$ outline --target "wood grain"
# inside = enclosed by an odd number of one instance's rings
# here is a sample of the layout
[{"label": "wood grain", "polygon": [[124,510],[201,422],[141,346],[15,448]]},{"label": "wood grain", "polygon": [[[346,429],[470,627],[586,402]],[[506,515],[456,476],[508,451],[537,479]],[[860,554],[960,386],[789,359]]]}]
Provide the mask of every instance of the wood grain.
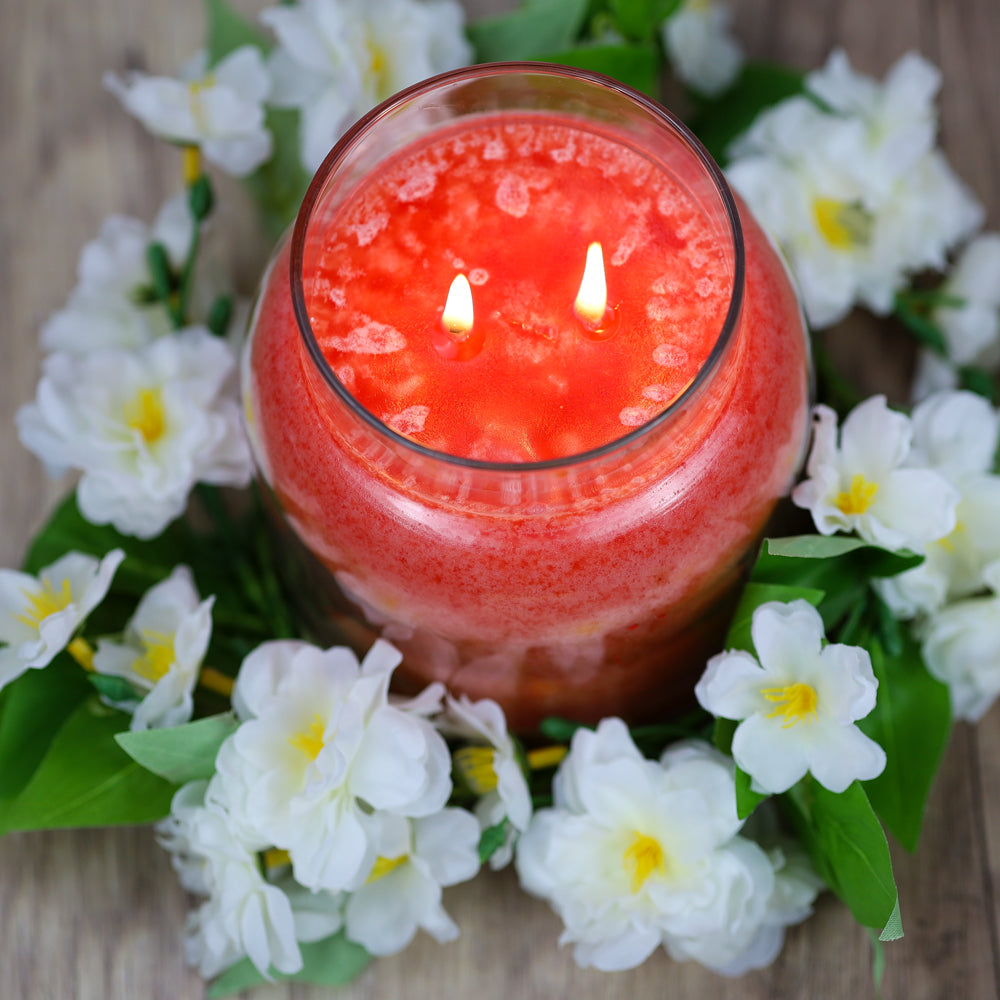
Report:
[{"label": "wood grain", "polygon": [[[0,563],[15,566],[30,535],[67,484],[48,482],[35,460],[21,449],[12,428],[15,410],[32,395],[40,364],[36,333],[47,315],[62,304],[73,283],[77,254],[109,212],[148,218],[179,183],[179,154],[149,139],[100,86],[104,71],[138,67],[170,73],[201,44],[202,26],[198,0],[158,3],[147,0],[5,0],[0,7],[0,173],[4,187],[0,224],[0,300],[5,310],[0,365]],[[0,846],[0,999],[121,1000],[203,997],[205,987],[183,964],[182,937],[187,901],[147,829],[11,835]],[[524,896],[507,873],[484,876],[446,893],[446,904],[464,931],[458,942],[442,947],[423,937],[401,956],[378,962],[340,995],[347,1000],[381,997],[499,998],[698,998],[702,1000],[792,1000],[796,998],[873,998],[868,940],[836,901],[824,897],[813,920],[790,933],[783,955],[772,968],[732,981],[657,956],[635,972],[607,975],[577,970],[568,951],[557,949],[558,923],[545,906]],[[996,710],[977,728],[958,727],[931,800],[928,827],[917,856],[895,853],[907,937],[889,948],[883,996],[900,1000],[987,1000],[998,997],[997,881],[1000,865],[1000,714]],[[845,46],[857,67],[879,75],[909,48],[921,51],[943,68],[942,133],[946,152],[998,224],[1000,217],[1000,63],[996,58],[1000,5],[991,0],[734,0],[737,30],[750,54],[812,69],[836,46]],[[905,363],[896,340],[873,335],[868,324],[848,325],[835,334],[839,357],[878,385],[902,386]],[[219,236],[247,291],[267,249],[253,237],[238,189],[225,184]],[[254,994],[262,1000],[314,1000],[329,993],[304,986],[272,986]],[[477,0],[475,10],[500,9],[499,0]]]}]

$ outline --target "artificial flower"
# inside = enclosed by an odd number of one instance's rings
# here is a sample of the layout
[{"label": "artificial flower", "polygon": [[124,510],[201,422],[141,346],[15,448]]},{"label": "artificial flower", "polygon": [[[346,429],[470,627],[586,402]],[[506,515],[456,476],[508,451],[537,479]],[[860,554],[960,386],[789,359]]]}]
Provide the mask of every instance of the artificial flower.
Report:
[{"label": "artificial flower", "polygon": [[170,332],[171,324],[163,303],[155,300],[147,260],[147,249],[153,241],[162,245],[172,266],[180,268],[185,258],[192,235],[192,221],[184,195],[179,195],[166,202],[151,227],[137,219],[115,214],[104,220],[98,237],[85,245],[78,262],[78,281],[65,307],[52,315],[42,328],[41,343],[46,350],[84,353],[107,347],[136,348]]},{"label": "artificial flower", "polygon": [[[295,921],[289,896],[262,876],[255,847],[238,839],[224,812],[205,799],[210,783],[202,781],[185,784],[173,798],[170,816],[156,826],[159,842],[170,853],[173,866],[186,890],[209,897],[187,920],[185,947],[186,960],[208,979],[246,956],[265,977],[271,968],[288,975],[302,969],[302,959],[295,932]],[[339,913],[334,913],[330,925],[330,934],[340,925]]]},{"label": "artificial flower", "polygon": [[515,837],[527,827],[532,812],[529,788],[514,742],[508,733],[504,713],[500,706],[489,698],[473,702],[464,695],[457,699],[447,698],[446,733],[476,742],[459,749],[454,756],[455,766],[475,794],[480,796],[474,811],[483,831],[507,820],[508,825],[504,842],[490,857],[490,866],[495,869],[503,868],[512,859]]},{"label": "artificial flower", "polygon": [[950,482],[958,494],[955,528],[947,535],[926,545],[924,562],[899,575],[877,582],[877,588],[898,617],[909,618],[941,608],[946,602],[973,595],[985,587],[984,569],[1000,557],[1000,476],[992,475],[993,461],[1000,436],[1000,416],[985,398],[961,390],[935,393],[916,406],[912,414],[913,439],[910,462],[937,472]]},{"label": "artificial flower", "polygon": [[115,549],[100,559],[77,552],[68,553],[35,575],[0,568],[0,642],[5,643],[0,649],[0,690],[29,669],[45,667],[66,647],[81,624],[107,594],[115,572],[124,558],[123,550]]},{"label": "artificial flower", "polygon": [[954,717],[976,723],[982,718],[1000,694],[1000,563],[994,562],[984,570],[983,577],[992,592],[987,596],[957,601],[930,615],[922,629],[922,652],[928,671],[948,686]]},{"label": "artificial flower", "polygon": [[796,95],[762,113],[730,149],[729,179],[784,251],[800,290],[806,316],[813,327],[829,326],[844,317],[856,302],[881,315],[892,311],[896,293],[912,273],[928,267],[943,268],[948,250],[976,229],[984,213],[934,145],[934,118],[929,101],[937,87],[937,73],[916,56],[903,57],[882,85],[851,70],[842,53],[836,53],[826,68],[806,78],[806,86],[818,99]]},{"label": "artificial flower", "polygon": [[47,357],[35,401],[18,411],[17,422],[22,443],[56,473],[71,467],[82,471],[77,496],[82,514],[94,524],[110,523],[121,532],[144,538],[155,536],[184,511],[190,490],[197,481],[234,486],[247,486],[251,475],[251,455],[241,427],[238,402],[225,390],[236,361],[228,346],[203,328],[192,327],[133,351],[111,348],[79,356],[60,352]]},{"label": "artificial flower", "polygon": [[964,247],[940,289],[942,294],[957,301],[953,304],[943,304],[934,310],[933,320],[944,335],[949,360],[956,365],[983,363],[985,357],[994,362],[1000,334],[1000,233],[991,232],[978,235]]},{"label": "artificial flower", "polygon": [[548,900],[566,925],[560,942],[573,943],[576,962],[607,971],[635,967],[660,945],[713,967],[727,964],[756,938],[774,887],[773,869],[762,849],[739,835],[732,763],[706,743],[674,744],[657,762],[641,757],[621,719],[607,718],[594,731],[579,729],[553,783],[553,807],[537,811],[517,846],[516,865],[523,888]]},{"label": "artificial flower", "polygon": [[445,742],[424,716],[388,702],[388,683],[401,655],[386,642],[376,641],[361,665],[347,648],[320,649],[299,641],[274,641],[258,647],[242,662],[232,700],[242,724],[221,748],[216,762],[224,803],[240,829],[288,852],[296,880],[309,889],[335,891],[359,888],[372,872],[377,856],[381,813],[416,819],[440,811],[451,793],[450,759]]},{"label": "artificial flower", "polygon": [[120,100],[126,109],[154,134],[174,143],[199,148],[206,159],[236,177],[245,177],[270,158],[272,151],[272,137],[265,124],[263,103],[270,88],[270,79],[259,49],[246,45],[236,49],[209,69],[206,53],[201,53],[184,68],[180,79],[151,75],[134,71],[121,76],[109,73],[105,77],[105,84]]},{"label": "artificial flower", "polygon": [[479,824],[471,814],[461,809],[447,808],[429,816],[413,819],[383,815],[378,839],[380,854],[366,882],[348,897],[344,912],[346,936],[377,956],[394,954],[407,946],[420,928],[442,943],[456,939],[460,930],[441,905],[442,888],[471,879],[479,870]]},{"label": "artificial flower", "polygon": [[276,106],[298,108],[301,112],[301,160],[308,170],[316,171],[335,142],[354,121],[377,104],[406,87],[441,72],[468,64],[474,54],[463,32],[464,14],[461,5],[451,0],[305,0],[295,4],[284,4],[263,10],[260,19],[274,31],[279,45],[268,60],[273,82],[270,102]]},{"label": "artificial flower", "polygon": [[796,505],[810,510],[818,531],[825,535],[854,531],[868,542],[893,550],[910,548],[921,552],[925,544],[951,534],[956,524],[955,509],[960,498],[954,487],[937,471],[908,467],[913,431],[909,418],[888,408],[884,396],[873,396],[857,406],[844,420],[838,440],[836,414],[822,403],[814,409],[814,438],[806,469],[808,477],[795,488],[791,497]]},{"label": "artificial flower", "polygon": [[740,47],[729,31],[730,12],[727,7],[712,0],[685,0],[661,25],[662,41],[674,72],[681,81],[702,93],[710,96],[719,94],[732,83],[742,67],[743,57]]},{"label": "artificial flower", "polygon": [[100,640],[92,663],[96,672],[125,678],[142,696],[113,704],[133,713],[130,728],[136,730],[176,726],[189,721],[193,711],[193,692],[212,631],[211,609],[215,597],[200,602],[189,569],[178,565],[168,578],[147,591],[125,629],[123,642]]},{"label": "artificial flower", "polygon": [[767,793],[784,792],[808,773],[832,792],[842,792],[855,780],[869,780],[881,773],[887,760],[884,750],[853,724],[874,710],[878,684],[865,648],[838,644],[824,645],[824,627],[818,611],[806,601],[798,600],[789,603],[767,602],[754,610],[750,631],[757,656],[741,650],[730,650],[712,657],[694,691],[701,706],[718,717],[740,721],[732,740],[732,756],[740,768],[752,777],[754,788]]}]

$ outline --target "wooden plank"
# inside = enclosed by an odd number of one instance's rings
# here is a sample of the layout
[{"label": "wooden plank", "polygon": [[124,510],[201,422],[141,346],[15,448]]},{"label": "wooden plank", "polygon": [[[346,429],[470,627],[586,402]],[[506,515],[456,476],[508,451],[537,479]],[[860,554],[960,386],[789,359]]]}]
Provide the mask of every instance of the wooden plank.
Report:
[{"label": "wooden plank", "polygon": [[[149,217],[178,184],[178,154],[147,138],[99,86],[103,71],[136,66],[169,73],[198,46],[202,33],[198,0],[172,4],[118,0],[38,1],[0,7],[0,87],[6,126],[0,138],[0,172],[6,185],[0,222],[0,300],[5,307],[0,400],[0,560],[15,565],[27,536],[64,487],[50,484],[11,431],[14,412],[31,394],[38,372],[37,329],[71,289],[78,251],[110,211]],[[140,997],[200,998],[204,987],[183,964],[182,933],[187,904],[165,857],[146,829],[13,835],[5,839],[0,878],[0,996],[128,1000]],[[611,976],[577,970],[568,951],[557,949],[558,923],[545,906],[524,896],[508,872],[448,891],[445,902],[464,931],[458,942],[443,947],[424,937],[401,956],[380,961],[340,995],[349,1000],[378,997],[505,998],[646,998],[699,996],[711,1000],[818,997],[873,998],[868,941],[837,902],[824,898],[811,922],[791,933],[782,958],[770,969],[733,981],[657,956],[638,971]],[[889,948],[884,995],[908,1000],[997,997],[996,877],[1000,871],[1000,717],[995,710],[978,730],[958,729],[933,797],[928,829],[917,857],[896,854],[908,938]],[[843,45],[860,68],[880,74],[905,50],[918,46],[944,69],[943,132],[947,153],[990,211],[994,225],[1000,212],[1000,65],[994,56],[1000,13],[995,0],[737,0],[738,30],[751,54],[812,68],[836,45]],[[838,332],[844,361],[905,391],[894,342],[870,337],[865,326]],[[223,212],[243,226],[229,244],[245,279],[254,274],[266,249],[249,238],[246,218],[234,206],[235,185],[224,185]],[[318,1000],[326,991],[274,985],[255,994],[264,1000]],[[478,0],[476,10],[499,9],[512,4]]]}]

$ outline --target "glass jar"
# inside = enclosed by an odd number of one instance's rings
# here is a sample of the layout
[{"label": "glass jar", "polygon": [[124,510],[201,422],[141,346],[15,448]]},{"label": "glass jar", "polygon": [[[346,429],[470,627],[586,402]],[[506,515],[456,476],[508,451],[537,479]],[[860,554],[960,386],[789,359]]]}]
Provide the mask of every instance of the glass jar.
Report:
[{"label": "glass jar", "polygon": [[[688,706],[707,657],[720,648],[741,580],[778,498],[788,491],[807,436],[809,357],[799,307],[780,259],[696,139],[657,103],[609,79],[581,71],[537,64],[495,64],[444,74],[392,98],[361,121],[338,142],[312,182],[292,233],[275,252],[256,303],[244,363],[245,403],[258,466],[285,538],[291,585],[316,636],[363,646],[382,634],[405,654],[396,681],[410,692],[438,679],[453,693],[498,700],[514,730],[530,732],[548,715],[591,721],[614,714],[639,723]],[[604,323],[524,304],[578,279],[579,247],[599,229],[604,237],[609,299]],[[447,280],[468,271],[477,308],[472,349],[441,317]],[[643,372],[635,387],[618,385],[633,363]],[[635,405],[622,406],[618,391],[633,392]],[[456,193],[466,174],[478,185]]]}]

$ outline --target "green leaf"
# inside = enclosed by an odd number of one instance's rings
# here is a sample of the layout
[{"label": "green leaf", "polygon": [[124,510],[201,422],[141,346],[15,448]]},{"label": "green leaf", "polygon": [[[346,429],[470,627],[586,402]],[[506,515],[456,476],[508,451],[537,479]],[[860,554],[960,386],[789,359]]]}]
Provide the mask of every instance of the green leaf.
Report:
[{"label": "green leaf", "polygon": [[211,778],[215,771],[215,760],[222,743],[239,727],[236,718],[230,713],[223,713],[175,727],[133,732],[121,732],[114,738],[128,755],[145,768],[173,783],[179,785],[192,781]]},{"label": "green leaf", "polygon": [[742,650],[755,654],[751,636],[752,616],[757,607],[770,601],[788,602],[798,599],[805,599],[815,606],[819,604],[824,596],[824,592],[814,588],[781,584],[768,584],[751,582],[745,585],[725,639],[724,648]]},{"label": "green leaf", "polygon": [[760,803],[770,796],[766,793],[759,792],[752,790],[752,778],[737,765],[735,773],[735,779],[737,810],[738,818],[742,820],[747,819]]},{"label": "green leaf", "polygon": [[581,728],[593,728],[593,726],[558,717],[548,717],[543,719],[539,726],[540,733],[553,742],[564,744],[568,744],[577,730]]},{"label": "green leaf", "polygon": [[609,7],[617,27],[627,37],[643,41],[655,40],[661,24],[679,8],[683,0],[610,0]]},{"label": "green leaf", "polygon": [[527,0],[522,6],[513,12],[472,22],[467,27],[467,33],[476,51],[476,62],[484,62],[534,59],[539,53],[571,48],[582,28],[587,11],[587,0]]},{"label": "green leaf", "polygon": [[864,926],[887,931],[898,929],[898,894],[894,880],[888,846],[884,833],[861,785],[855,781],[842,793],[833,793],[808,776],[780,798],[815,867],[831,888],[848,906],[856,920]]},{"label": "green leaf", "polygon": [[579,68],[602,73],[655,98],[659,91],[660,58],[657,48],[651,44],[611,45],[591,44],[579,46],[554,53],[542,54],[535,57],[542,61]]},{"label": "green leaf", "polygon": [[246,45],[251,45],[265,52],[272,46],[267,35],[252,21],[235,10],[223,0],[205,0],[207,25],[206,30],[207,39],[206,44],[209,66],[214,66],[234,50]]},{"label": "green leaf", "polygon": [[712,740],[715,746],[723,753],[730,756],[733,737],[738,724],[737,720],[732,720],[716,717]]},{"label": "green leaf", "polygon": [[922,659],[919,647],[912,637],[905,636],[902,649],[896,657],[887,655],[878,639],[869,638],[866,644],[871,655],[873,669],[879,684],[875,710],[857,724],[862,731],[881,745],[887,754],[886,769],[876,778],[864,784],[873,807],[892,834],[911,852],[917,848],[928,796],[950,736],[951,712],[947,687],[929,674]]},{"label": "green leaf", "polygon": [[804,92],[804,75],[786,66],[757,62],[747,62],[732,85],[723,94],[713,98],[699,98],[699,105],[689,121],[690,126],[716,160],[725,164],[728,149],[734,139],[748,128],[762,111],[783,100]]},{"label": "green leaf", "polygon": [[751,579],[756,582],[813,588],[824,592],[825,596],[819,607],[825,626],[828,630],[851,613],[859,601],[868,600],[870,578],[892,576],[920,564],[924,556],[904,551],[891,552],[849,536],[804,535],[778,539],[766,539],[759,557],[751,572]]},{"label": "green leaf", "polygon": [[0,823],[0,831],[147,823],[168,814],[175,787],[141,767],[127,756],[115,742],[115,736],[128,727],[129,715],[104,707],[95,696],[82,701],[68,717],[51,743],[42,761],[18,796],[4,805]]},{"label": "green leaf", "polygon": [[505,816],[500,822],[484,829],[481,834],[478,849],[480,863],[485,864],[505,843],[509,818]]},{"label": "green leaf", "polygon": [[879,934],[878,942],[889,942],[902,939],[904,935],[900,907],[899,902],[897,897],[895,908]]},{"label": "green leaf", "polygon": [[112,702],[118,702],[139,701],[139,696],[136,690],[124,677],[91,672],[86,674],[86,678],[94,689],[104,698]]},{"label": "green leaf", "polygon": [[[46,668],[30,670],[6,687],[0,695],[0,814],[4,811],[3,801],[12,798],[24,788],[44,757],[62,726],[73,711],[92,691],[85,672],[66,654],[60,654]],[[0,817],[0,829],[4,823]]]},{"label": "green leaf", "polygon": [[959,382],[961,388],[984,397],[990,402],[995,404],[998,396],[996,376],[986,368],[972,365],[958,367]]},{"label": "green leaf", "polygon": [[904,299],[897,297],[895,303],[894,314],[919,343],[929,348],[940,357],[948,357],[948,352],[946,341],[940,328],[931,320],[927,314],[912,307]]},{"label": "green leaf", "polygon": [[[303,960],[303,969],[292,975],[286,975],[271,969],[269,975],[271,980],[280,981],[294,980],[327,986],[341,986],[353,980],[370,963],[371,955],[359,945],[348,941],[342,931],[320,941],[299,944]],[[266,982],[267,978],[261,975],[247,958],[227,970],[214,980],[207,992],[207,996],[213,1000],[245,990]]]},{"label": "green leaf", "polygon": [[190,186],[188,192],[188,203],[191,214],[196,222],[202,222],[209,216],[214,204],[214,196],[210,178],[204,174],[200,174]]}]

